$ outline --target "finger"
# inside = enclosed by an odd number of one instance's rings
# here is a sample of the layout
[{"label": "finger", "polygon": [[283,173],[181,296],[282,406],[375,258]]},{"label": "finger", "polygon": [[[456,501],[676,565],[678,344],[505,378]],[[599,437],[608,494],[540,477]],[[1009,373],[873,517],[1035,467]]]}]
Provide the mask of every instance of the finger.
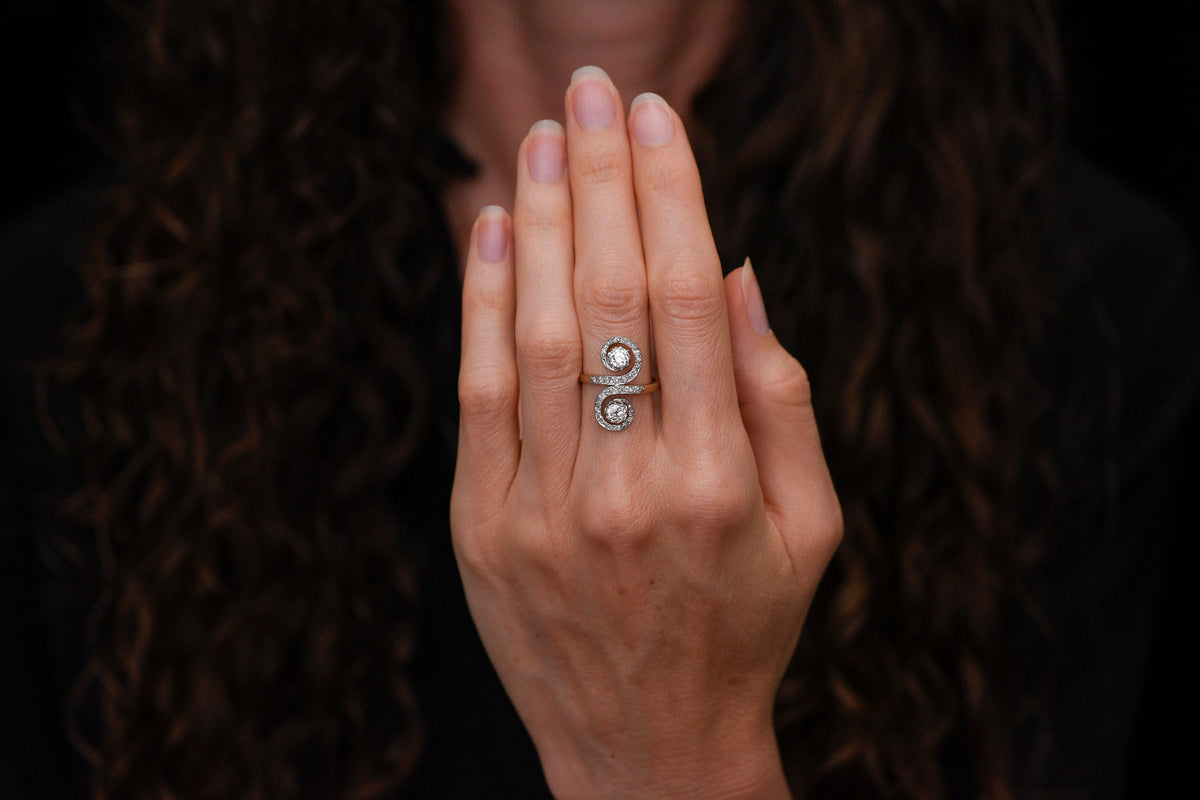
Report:
[{"label": "finger", "polygon": [[821,446],[806,372],[797,360],[786,351],[770,331],[758,283],[748,258],[744,266],[732,272],[726,279],[735,376],[742,421],[751,444],[768,515],[785,537],[794,559],[822,559],[821,564],[831,556],[841,537],[841,511]]},{"label": "finger", "polygon": [[570,192],[567,180],[565,132],[558,122],[542,121],[532,127],[518,154],[518,178],[513,220],[516,272],[516,354],[519,374],[523,428],[522,469],[527,464],[535,484],[545,486],[548,481],[569,485],[578,446],[581,360],[580,335],[574,307],[573,268],[573,229]]},{"label": "finger", "polygon": [[[584,370],[590,375],[617,374],[601,364],[601,348],[612,336],[625,336],[641,349],[643,369],[632,383],[649,383],[650,331],[646,294],[646,281],[628,141],[620,96],[603,70],[586,66],[575,73],[566,95],[568,159],[575,227],[575,300],[582,340]],[[582,413],[581,448],[600,448],[599,458],[589,458],[589,464],[618,457],[628,464],[628,460],[651,449],[640,445],[657,438],[651,395],[629,398],[636,419],[617,437],[596,423],[594,402],[601,388],[586,384]]]},{"label": "finger", "polygon": [[662,434],[666,445],[676,451],[699,444],[731,441],[739,424],[722,271],[706,213],[697,167],[678,115],[657,95],[643,94],[633,102],[629,124],[636,190],[647,269],[650,314],[654,331],[657,369],[662,383]]},{"label": "finger", "polygon": [[465,273],[463,293],[462,350],[458,387],[460,407],[460,430],[454,492],[460,501],[467,498],[483,507],[493,507],[503,502],[514,477],[519,455],[517,412],[518,383],[513,336],[515,297],[511,221],[506,211],[493,205],[482,209],[472,231]]}]

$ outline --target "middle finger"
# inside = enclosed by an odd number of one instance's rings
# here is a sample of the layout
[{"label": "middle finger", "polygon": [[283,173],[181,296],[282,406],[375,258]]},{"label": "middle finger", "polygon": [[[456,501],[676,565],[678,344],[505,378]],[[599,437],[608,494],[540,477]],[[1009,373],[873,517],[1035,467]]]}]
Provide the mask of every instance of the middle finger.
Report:
[{"label": "middle finger", "polygon": [[[608,75],[595,66],[576,70],[567,93],[568,166],[574,213],[576,310],[582,338],[584,372],[590,375],[616,375],[601,363],[600,352],[605,342],[616,335],[631,339],[642,351],[642,369],[633,384],[650,383],[651,348],[646,273],[632,179],[632,164],[622,102]],[[626,395],[634,413],[633,422],[624,430],[614,434],[596,423],[594,402],[602,387],[585,384],[583,394],[581,452],[600,453],[600,462],[611,464],[610,457],[628,463],[651,452],[647,444],[656,440],[656,424],[652,394]]]}]

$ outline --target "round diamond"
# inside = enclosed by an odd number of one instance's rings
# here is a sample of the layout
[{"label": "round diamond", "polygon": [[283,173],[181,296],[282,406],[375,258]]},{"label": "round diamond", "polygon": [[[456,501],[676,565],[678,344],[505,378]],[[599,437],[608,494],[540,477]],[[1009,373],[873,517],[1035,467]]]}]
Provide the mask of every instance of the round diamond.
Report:
[{"label": "round diamond", "polygon": [[623,370],[629,365],[631,358],[630,351],[625,347],[621,345],[616,345],[609,349],[607,358],[609,367],[614,370],[619,371]]},{"label": "round diamond", "polygon": [[628,418],[630,407],[629,401],[618,399],[610,403],[604,410],[604,416],[609,423],[616,425],[623,423]]}]

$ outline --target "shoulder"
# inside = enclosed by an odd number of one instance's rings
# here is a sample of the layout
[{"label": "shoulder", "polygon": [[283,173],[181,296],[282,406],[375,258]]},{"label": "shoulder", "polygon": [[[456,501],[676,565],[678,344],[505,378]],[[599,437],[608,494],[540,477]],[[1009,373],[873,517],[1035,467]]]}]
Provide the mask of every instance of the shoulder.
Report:
[{"label": "shoulder", "polygon": [[[1053,627],[1058,648],[1057,679],[1047,702],[1053,745],[1041,759],[1046,779],[1056,789],[1091,787],[1089,797],[1123,797],[1130,751],[1137,743],[1137,716],[1145,713],[1143,687],[1161,671],[1149,658],[1152,632],[1170,610],[1159,603],[1169,576],[1165,559],[1172,539],[1185,533],[1181,479],[1186,470],[1188,422],[1196,417],[1200,392],[1200,286],[1192,246],[1185,231],[1162,206],[1080,156],[1070,156],[1064,164],[1063,187],[1068,219],[1062,287],[1066,330],[1051,339],[1049,359],[1057,369],[1052,378],[1059,393],[1049,436],[1062,443],[1062,483],[1075,491],[1060,522],[1041,600]],[[1129,790],[1141,788],[1132,774]]]},{"label": "shoulder", "polygon": [[32,364],[49,353],[63,324],[81,308],[85,297],[77,267],[90,226],[100,211],[106,180],[98,177],[73,187],[11,222],[0,231],[0,436],[6,445],[0,449],[0,466],[4,473],[0,493],[45,478],[35,466],[46,460],[47,445],[42,437],[34,404]]},{"label": "shoulder", "polygon": [[103,192],[109,181],[108,176],[97,176],[67,190],[9,223],[0,232],[0,344],[6,360],[26,357],[41,347],[69,309],[82,300],[83,293],[79,283],[76,268],[90,226],[100,211]]},{"label": "shoulder", "polygon": [[30,363],[49,352],[58,329],[84,301],[77,266],[90,226],[100,211],[107,180],[99,176],[74,187],[12,221],[0,231],[0,704],[9,723],[0,732],[0,795],[7,797],[84,796],[87,767],[67,742],[61,701],[82,660],[82,610],[72,605],[70,615],[62,612],[50,590],[50,575],[42,554],[49,532],[61,530],[53,507],[64,466],[44,437],[36,409]]},{"label": "shoulder", "polygon": [[1063,173],[1066,186],[1076,206],[1089,224],[1090,242],[1095,254],[1103,252],[1114,254],[1128,249],[1130,245],[1157,245],[1156,249],[1173,251],[1177,256],[1191,252],[1188,240],[1182,229],[1162,204],[1131,186],[1079,153],[1071,152],[1065,157]]},{"label": "shoulder", "polygon": [[1182,425],[1200,392],[1200,277],[1191,240],[1176,220],[1161,205],[1080,156],[1070,156],[1066,162],[1064,175],[1068,201],[1075,214],[1074,240],[1097,305],[1101,333],[1107,338],[1122,400],[1118,415],[1125,468],[1137,468],[1149,456],[1145,449],[1160,445]]},{"label": "shoulder", "polygon": [[1177,221],[1160,204],[1137,191],[1083,157],[1074,154],[1067,159],[1064,172],[1068,202],[1076,215],[1075,242],[1115,325],[1124,348],[1134,348],[1157,327],[1172,320],[1163,317],[1165,312],[1200,309],[1200,287],[1192,243]]},{"label": "shoulder", "polygon": [[49,466],[48,446],[41,433],[34,401],[32,364],[50,353],[60,327],[82,306],[84,295],[77,267],[90,226],[100,211],[106,179],[98,177],[74,187],[21,216],[0,231],[0,439],[5,443],[0,449],[0,492],[4,509],[14,502],[11,493],[24,494],[46,479]]}]

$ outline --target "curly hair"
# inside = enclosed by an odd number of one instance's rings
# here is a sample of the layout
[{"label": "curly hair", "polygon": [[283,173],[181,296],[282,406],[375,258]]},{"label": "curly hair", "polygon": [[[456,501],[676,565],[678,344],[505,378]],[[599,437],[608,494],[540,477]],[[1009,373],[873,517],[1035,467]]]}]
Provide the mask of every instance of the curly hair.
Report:
[{"label": "curly hair", "polygon": [[[420,613],[422,541],[445,534],[445,505],[418,476],[453,459],[453,376],[437,365],[457,362],[457,259],[444,223],[441,194],[472,171],[440,125],[455,58],[438,1],[149,0],[121,7],[129,24],[115,118],[123,166],[79,268],[90,305],[37,374],[47,436],[81,459],[85,483],[62,506],[88,533],[87,557],[98,578],[76,705],[99,705],[98,730],[76,738],[93,763],[95,797],[380,797],[402,787],[421,755],[421,712],[408,675]],[[778,736],[791,783],[800,796],[943,796],[946,752],[966,752],[977,797],[1009,797],[1015,691],[1003,650],[1012,616],[1026,613],[1045,528],[1018,517],[1032,464],[1046,462],[1035,435],[1047,398],[1032,369],[1050,304],[1043,265],[1053,203],[1061,82],[1054,32],[1043,0],[774,0],[746,5],[743,38],[696,100],[694,137],[723,263],[753,257],[777,336],[809,368],[824,442],[845,515],[846,539],[820,590],[777,704]],[[69,421],[48,409],[58,395],[74,398]]]}]

